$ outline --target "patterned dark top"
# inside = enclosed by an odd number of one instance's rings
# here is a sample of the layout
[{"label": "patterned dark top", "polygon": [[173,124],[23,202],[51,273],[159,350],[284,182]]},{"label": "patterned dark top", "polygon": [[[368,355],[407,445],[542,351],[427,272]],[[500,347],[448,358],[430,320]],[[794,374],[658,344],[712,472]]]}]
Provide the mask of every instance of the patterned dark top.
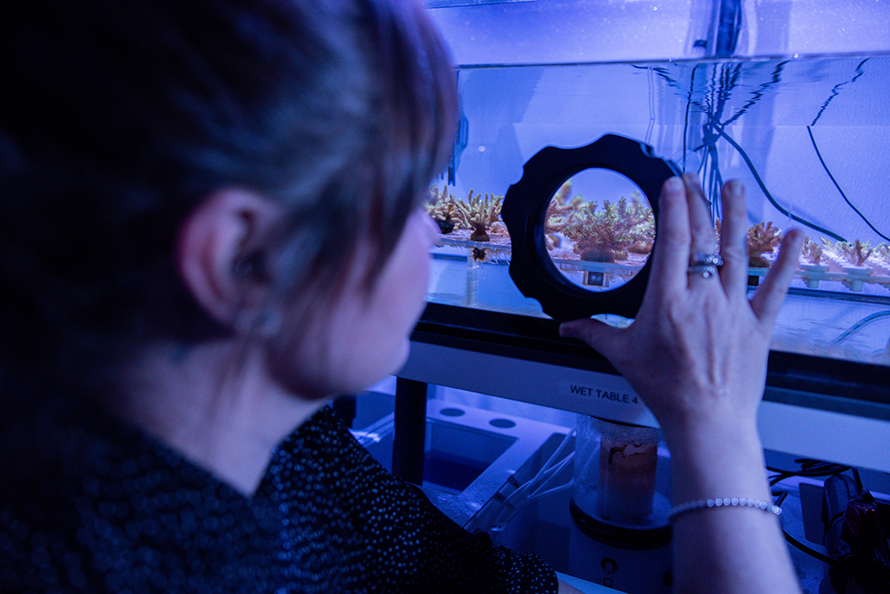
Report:
[{"label": "patterned dark top", "polygon": [[533,554],[512,552],[494,545],[486,535],[470,535],[438,511],[418,489],[393,477],[360,446],[327,406],[278,446],[255,497],[244,497],[176,453],[136,431],[107,420],[96,420],[61,430],[59,442],[65,444],[63,460],[34,484],[4,488],[0,508],[0,592],[275,592],[449,592],[556,592],[556,574]]}]

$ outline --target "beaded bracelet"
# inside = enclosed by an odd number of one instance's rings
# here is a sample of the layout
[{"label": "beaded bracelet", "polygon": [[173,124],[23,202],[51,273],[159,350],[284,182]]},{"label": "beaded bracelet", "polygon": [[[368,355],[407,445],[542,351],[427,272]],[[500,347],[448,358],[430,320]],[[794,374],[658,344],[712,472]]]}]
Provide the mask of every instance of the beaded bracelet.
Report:
[{"label": "beaded bracelet", "polygon": [[723,507],[746,507],[758,509],[771,513],[777,516],[781,516],[783,510],[778,506],[768,502],[760,500],[739,498],[724,498],[722,499],[710,499],[693,501],[678,505],[672,508],[669,514],[669,519],[672,520],[687,513],[699,510]]}]

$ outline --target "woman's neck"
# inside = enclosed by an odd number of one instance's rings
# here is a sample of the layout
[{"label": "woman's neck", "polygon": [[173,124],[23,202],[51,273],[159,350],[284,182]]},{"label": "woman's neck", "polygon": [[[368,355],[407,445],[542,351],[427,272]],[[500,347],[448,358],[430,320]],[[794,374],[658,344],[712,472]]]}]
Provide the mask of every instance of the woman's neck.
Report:
[{"label": "woman's neck", "polygon": [[276,446],[297,427],[324,405],[326,401],[308,400],[286,392],[271,380],[258,353],[226,341],[196,346],[183,354],[179,345],[159,346],[152,349],[119,380],[114,400],[106,404],[112,413],[131,422],[246,496],[255,492]]}]

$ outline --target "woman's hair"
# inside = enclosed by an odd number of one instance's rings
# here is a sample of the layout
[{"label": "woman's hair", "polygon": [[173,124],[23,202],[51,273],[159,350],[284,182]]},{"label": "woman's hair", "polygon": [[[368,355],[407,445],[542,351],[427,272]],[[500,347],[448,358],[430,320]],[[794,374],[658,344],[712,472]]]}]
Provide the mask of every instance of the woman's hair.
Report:
[{"label": "woman's hair", "polygon": [[285,285],[278,290],[318,295],[336,290],[341,268],[355,257],[359,241],[368,239],[375,250],[369,287],[433,176],[445,165],[457,116],[454,74],[439,36],[417,2],[393,0],[9,0],[0,6],[0,284],[4,292],[0,313],[0,390],[9,398],[14,378],[50,373],[62,378],[88,375],[90,365],[153,339],[201,340],[221,331],[188,295],[175,269],[174,246],[178,228],[199,202],[218,188],[244,188],[280,202],[287,212],[277,262],[288,269]]}]

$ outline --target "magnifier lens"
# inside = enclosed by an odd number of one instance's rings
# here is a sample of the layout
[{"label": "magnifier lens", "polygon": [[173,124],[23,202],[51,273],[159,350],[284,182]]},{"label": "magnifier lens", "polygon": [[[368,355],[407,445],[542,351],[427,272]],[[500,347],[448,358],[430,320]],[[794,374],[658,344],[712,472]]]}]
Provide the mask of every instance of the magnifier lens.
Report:
[{"label": "magnifier lens", "polygon": [[610,169],[588,168],[574,175],[564,182],[551,198],[545,214],[544,229],[547,254],[557,271],[573,284],[586,290],[596,292],[610,291],[622,286],[637,275],[646,263],[655,239],[655,221],[651,207],[643,191],[627,177]]},{"label": "magnifier lens", "polygon": [[522,177],[510,187],[504,199],[501,215],[510,235],[512,252],[509,272],[517,288],[527,297],[537,299],[545,313],[557,320],[566,321],[601,314],[612,314],[628,318],[635,317],[643,298],[649,272],[648,254],[653,248],[658,205],[646,200],[656,200],[666,179],[680,174],[675,164],[655,156],[651,146],[620,135],[606,134],[589,145],[567,149],[550,146],[542,148],[525,163]]}]

